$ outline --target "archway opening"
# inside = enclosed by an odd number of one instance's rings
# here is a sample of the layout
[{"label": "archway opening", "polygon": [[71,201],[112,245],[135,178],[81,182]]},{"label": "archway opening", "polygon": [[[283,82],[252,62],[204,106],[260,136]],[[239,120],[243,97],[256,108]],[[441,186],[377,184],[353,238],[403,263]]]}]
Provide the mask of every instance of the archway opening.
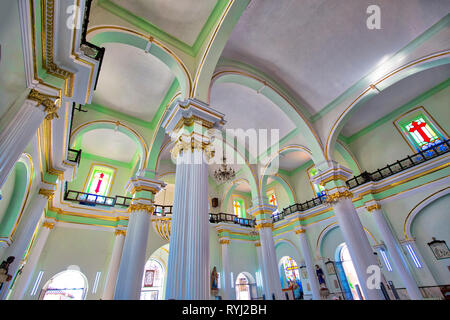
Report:
[{"label": "archway opening", "polygon": [[151,258],[146,263],[144,272],[143,276],[141,293],[140,300],[163,300],[163,286],[165,274],[164,269],[159,261],[155,259]]},{"label": "archway opening", "polygon": [[235,284],[236,296],[236,300],[251,300],[256,297],[256,285],[255,281],[252,276],[245,272],[241,272],[243,273],[238,274]]},{"label": "archway opening", "polygon": [[352,261],[348,247],[345,243],[343,243],[337,247],[336,254],[337,257],[336,262],[336,267],[339,274],[339,278],[341,279],[343,289],[347,300],[365,300],[362,292],[360,283],[357,275],[356,270]]},{"label": "archway opening", "polygon": [[57,274],[48,281],[45,285],[42,290],[41,296],[40,300],[84,300],[86,296],[88,288],[88,284],[85,276],[80,271],[74,270],[67,270]]}]

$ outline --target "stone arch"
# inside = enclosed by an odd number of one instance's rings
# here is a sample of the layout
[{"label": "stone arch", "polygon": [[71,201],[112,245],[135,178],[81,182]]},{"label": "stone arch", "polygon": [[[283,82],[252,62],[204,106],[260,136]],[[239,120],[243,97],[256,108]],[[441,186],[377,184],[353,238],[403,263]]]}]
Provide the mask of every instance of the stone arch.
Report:
[{"label": "stone arch", "polygon": [[237,69],[233,67],[232,69],[221,70],[216,72],[213,76],[210,88],[210,93],[212,86],[216,83],[233,83],[247,87],[259,92],[282,110],[293,122],[308,142],[308,148],[310,151],[314,163],[320,163],[325,160],[322,144],[315,130],[307,118],[288,97],[272,84],[273,81],[270,81],[247,71]]},{"label": "stone arch", "polygon": [[96,120],[84,123],[75,128],[71,134],[70,139],[73,144],[77,138],[83,136],[87,132],[98,129],[107,129],[114,130],[117,128],[118,131],[126,135],[133,140],[136,144],[140,153],[140,157],[138,169],[145,169],[145,159],[147,158],[148,150],[147,146],[144,139],[140,133],[123,122],[110,120]]},{"label": "stone arch", "polygon": [[[450,50],[446,50],[431,54],[425,57],[420,58],[410,62],[384,75],[377,81],[371,84],[379,87],[380,85],[385,89],[408,77],[431,68],[450,63]],[[349,120],[354,112],[365,104],[369,100],[377,94],[377,91],[368,86],[349,104],[339,116],[330,129],[326,142],[325,149],[325,155],[327,160],[333,159],[333,152],[339,135],[345,125]]]},{"label": "stone arch", "polygon": [[[323,242],[327,235],[328,234],[333,230],[337,228],[339,228],[339,226],[337,222],[333,222],[325,227],[320,233],[317,239],[316,244],[316,256],[319,258],[323,257],[322,256],[322,248]],[[370,230],[365,227],[363,227],[365,232],[368,237],[371,246],[378,244],[378,242],[370,231]]]},{"label": "stone arch", "polygon": [[403,232],[406,239],[413,239],[411,227],[415,217],[426,207],[438,199],[447,195],[450,193],[450,187],[445,188],[440,190],[426,197],[416,204],[413,208],[408,214],[405,219],[404,222]]},{"label": "stone arch", "polygon": [[[269,160],[266,164],[263,170],[263,173],[260,178],[260,184],[259,182],[260,188],[261,196],[263,196],[267,182],[268,176],[267,172],[270,164],[282,154],[298,151],[305,152],[312,158],[312,152],[307,148],[303,146],[299,145],[288,145],[275,152],[270,155]],[[289,200],[295,201],[294,193],[292,189],[286,181],[278,175],[278,179],[275,179],[284,187],[290,199]],[[277,177],[277,174],[271,178]],[[295,202],[290,203],[294,204]]]}]

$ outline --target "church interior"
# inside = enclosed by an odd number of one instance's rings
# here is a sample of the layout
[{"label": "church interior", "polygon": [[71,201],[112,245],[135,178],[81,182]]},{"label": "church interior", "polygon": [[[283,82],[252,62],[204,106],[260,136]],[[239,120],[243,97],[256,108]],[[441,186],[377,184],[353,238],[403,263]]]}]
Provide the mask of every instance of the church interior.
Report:
[{"label": "church interior", "polygon": [[0,2],[0,275],[0,300],[450,300],[450,160],[450,2],[446,0],[71,0],[9,0]]}]

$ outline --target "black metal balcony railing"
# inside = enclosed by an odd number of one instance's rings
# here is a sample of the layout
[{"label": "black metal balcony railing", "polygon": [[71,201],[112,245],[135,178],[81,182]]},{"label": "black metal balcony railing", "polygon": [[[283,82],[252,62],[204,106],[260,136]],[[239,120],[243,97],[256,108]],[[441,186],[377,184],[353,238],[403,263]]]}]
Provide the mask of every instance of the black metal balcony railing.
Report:
[{"label": "black metal balcony railing", "polygon": [[67,160],[73,162],[78,164],[76,165],[79,165],[81,157],[82,150],[80,149],[81,150],[70,149],[69,147],[67,155]]},{"label": "black metal balcony railing", "polygon": [[389,164],[385,167],[377,170],[371,173],[365,172],[348,180],[346,183],[350,190],[368,182],[373,181],[378,181],[398,173],[415,166],[446,153],[450,151],[450,139],[433,146],[425,150],[419,152],[413,155],[397,161],[395,163]]},{"label": "black metal balcony railing", "polygon": [[247,227],[254,227],[255,225],[255,220],[251,219],[244,218],[240,218],[235,215],[231,214],[221,213],[209,213],[209,220],[212,224],[213,223],[225,222],[238,224]]},{"label": "black metal balcony railing", "polygon": [[294,213],[296,212],[300,212],[305,211],[324,203],[326,198],[326,195],[322,195],[322,196],[314,198],[303,203],[300,203],[294,204],[286,208],[285,208],[280,212],[273,214],[273,222],[275,222],[284,219],[284,217]]},{"label": "black metal balcony railing", "polygon": [[71,190],[69,190],[65,192],[64,200],[75,201],[79,202],[80,204],[89,205],[100,205],[112,207],[115,205],[116,199],[117,198],[105,196],[87,193]]},{"label": "black metal balcony railing", "polygon": [[[371,173],[365,172],[346,181],[347,186],[351,189],[371,181],[379,181],[385,178],[393,175],[430,160],[446,153],[450,151],[450,138],[425,150],[420,151],[416,154],[412,155],[388,165]],[[283,209],[280,213],[273,215],[273,220],[274,222],[282,220],[285,217],[296,212],[306,211],[325,202],[326,196],[325,194],[324,196],[318,197],[300,204],[295,204]]]}]

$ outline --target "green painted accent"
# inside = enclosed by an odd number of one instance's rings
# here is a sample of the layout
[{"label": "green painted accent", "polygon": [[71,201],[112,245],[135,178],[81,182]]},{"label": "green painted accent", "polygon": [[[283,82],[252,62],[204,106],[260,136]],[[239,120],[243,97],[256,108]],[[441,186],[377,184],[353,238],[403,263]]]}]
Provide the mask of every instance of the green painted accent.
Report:
[{"label": "green painted accent", "polygon": [[13,193],[12,197],[10,199],[7,209],[3,218],[0,222],[0,237],[9,237],[20,212],[27,187],[27,169],[26,165],[22,161],[18,161],[14,167],[15,175]]},{"label": "green painted accent", "polygon": [[108,164],[115,166],[118,166],[130,169],[132,169],[135,163],[134,160],[134,156],[132,161],[127,163],[128,162],[124,162],[104,157],[87,153],[86,152],[82,152],[81,157],[81,162],[83,158],[84,159],[88,159],[97,162]]},{"label": "green painted accent", "polygon": [[379,126],[392,119],[397,117],[403,113],[414,107],[418,106],[423,101],[434,95],[440,91],[450,86],[450,78],[441,83],[418,96],[402,106],[399,107],[393,111],[374,122],[366,127],[349,137],[345,137],[341,135],[338,137],[348,144],[351,143],[362,136],[367,134]]},{"label": "green painted accent", "polygon": [[[450,25],[450,14],[447,15],[403,48],[396,53],[384,63],[388,63],[391,61],[400,57],[405,57],[414,50],[433,36]],[[369,83],[369,75],[374,71],[373,69],[370,73],[358,81],[352,86],[322,109],[311,117],[311,121],[315,122],[326,114],[331,111],[335,108],[351,95],[355,93],[357,90],[361,90],[362,87],[367,87]]]},{"label": "green painted accent", "polygon": [[115,117],[119,120],[123,120],[132,123],[136,124],[143,127],[150,128],[152,123],[129,115],[103,106],[98,104],[92,103],[93,104],[89,104],[85,105],[85,106],[87,110],[91,110],[111,116]]},{"label": "green painted accent", "polygon": [[193,57],[197,56],[198,53],[203,44],[219,20],[223,13],[229,2],[221,0],[216,2],[216,4],[198,35],[192,46],[171,35],[144,19],[117,5],[109,0],[99,0],[97,4],[103,8],[144,31],[166,43],[171,45],[185,53]]},{"label": "green painted accent", "polygon": [[85,224],[90,225],[94,225],[110,227],[115,227],[122,226],[126,227],[128,225],[128,221],[124,220],[114,221],[107,220],[95,218],[82,217],[62,214],[59,214],[51,210],[47,210],[46,217],[53,218],[59,221],[73,223]]}]

